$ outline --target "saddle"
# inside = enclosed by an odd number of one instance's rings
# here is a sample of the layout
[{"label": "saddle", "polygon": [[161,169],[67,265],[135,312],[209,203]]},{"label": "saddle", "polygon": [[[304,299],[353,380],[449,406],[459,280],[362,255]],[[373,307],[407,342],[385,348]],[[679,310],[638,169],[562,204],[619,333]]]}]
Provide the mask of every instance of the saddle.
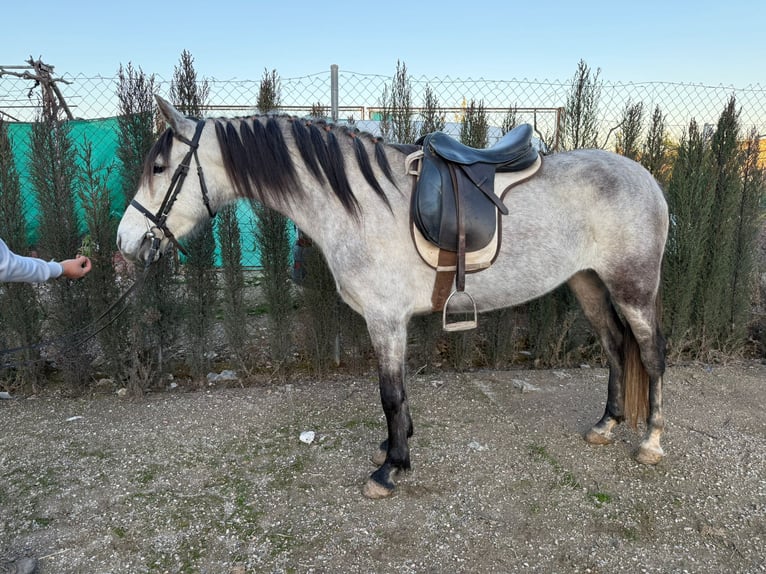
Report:
[{"label": "saddle", "polygon": [[[502,200],[504,193],[517,183],[531,177],[541,165],[539,153],[531,144],[532,127],[525,123],[510,131],[490,149],[469,148],[443,132],[434,132],[424,137],[421,150],[407,157],[407,172],[415,177],[411,206],[412,231],[415,244],[423,260],[438,272],[432,298],[433,311],[443,311],[443,327],[450,331],[470,329],[476,327],[476,309],[472,298],[465,291],[465,273],[477,272],[492,265],[499,250],[501,238],[500,215],[507,215],[508,211]],[[466,295],[473,307],[474,320],[447,324],[447,308],[452,296],[458,293]],[[495,184],[495,173],[505,173],[502,184],[498,194]],[[456,286],[452,292],[453,278]]]}]

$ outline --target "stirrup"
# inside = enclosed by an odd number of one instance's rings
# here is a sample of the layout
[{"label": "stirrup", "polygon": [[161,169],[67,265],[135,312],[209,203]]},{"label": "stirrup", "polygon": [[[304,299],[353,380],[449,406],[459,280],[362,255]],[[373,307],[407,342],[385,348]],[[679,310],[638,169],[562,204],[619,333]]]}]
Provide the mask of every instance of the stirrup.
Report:
[{"label": "stirrup", "polygon": [[[478,325],[476,304],[471,295],[464,291],[460,291],[454,290],[449,296],[445,302],[443,308],[443,330],[449,332],[454,332],[475,329]],[[473,319],[452,322],[448,324],[447,317],[448,309],[450,302],[454,296],[459,294],[469,298],[473,311]]]}]

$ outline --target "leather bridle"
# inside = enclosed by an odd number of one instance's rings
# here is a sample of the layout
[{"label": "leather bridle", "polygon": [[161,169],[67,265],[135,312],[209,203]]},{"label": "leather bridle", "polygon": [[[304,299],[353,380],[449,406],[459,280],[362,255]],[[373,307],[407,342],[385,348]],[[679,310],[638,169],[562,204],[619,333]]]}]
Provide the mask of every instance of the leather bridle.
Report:
[{"label": "leather bridle", "polygon": [[164,198],[156,214],[151,212],[134,199],[129,203],[141,213],[153,224],[146,233],[145,237],[151,240],[151,248],[146,262],[147,266],[153,262],[156,256],[163,238],[169,239],[181,253],[188,256],[187,252],[180,244],[167,225],[167,219],[171,209],[179,194],[189,170],[192,156],[196,164],[203,202],[211,218],[216,216],[211,207],[209,196],[202,169],[197,153],[200,138],[206,122],[200,119],[196,125],[195,132],[191,140],[177,133],[173,133],[175,138],[188,145],[190,149],[176,169]]}]

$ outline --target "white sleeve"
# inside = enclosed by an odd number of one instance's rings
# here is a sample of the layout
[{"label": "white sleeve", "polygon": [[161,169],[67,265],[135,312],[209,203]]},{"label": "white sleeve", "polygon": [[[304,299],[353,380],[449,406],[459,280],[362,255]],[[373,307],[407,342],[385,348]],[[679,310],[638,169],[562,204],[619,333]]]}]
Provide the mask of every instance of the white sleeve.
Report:
[{"label": "white sleeve", "polygon": [[53,278],[59,277],[63,272],[62,266],[57,262],[53,261],[47,262],[39,258],[21,256],[14,253],[10,250],[4,242],[0,238],[0,281],[5,282],[43,282]]}]

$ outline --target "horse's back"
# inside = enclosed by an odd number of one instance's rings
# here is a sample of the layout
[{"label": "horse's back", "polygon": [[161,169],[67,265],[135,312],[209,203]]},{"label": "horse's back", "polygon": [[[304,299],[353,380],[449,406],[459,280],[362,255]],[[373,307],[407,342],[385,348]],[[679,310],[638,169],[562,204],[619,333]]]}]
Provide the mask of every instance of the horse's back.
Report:
[{"label": "horse's back", "polygon": [[637,162],[608,151],[593,149],[586,149],[560,153],[545,157],[541,168],[537,175],[507,192],[504,199],[511,212],[523,213],[536,220],[543,226],[559,225],[564,229],[586,228],[592,235],[596,230],[616,236],[642,228],[647,232],[664,236],[667,230],[668,211],[663,192],[651,174]]},{"label": "horse's back", "polygon": [[[506,285],[514,301],[527,300],[554,288],[582,270],[592,269],[605,278],[630,269],[643,269],[645,273],[659,277],[659,269],[667,233],[668,221],[667,207],[662,190],[649,172],[638,163],[617,154],[600,150],[577,150],[545,156],[541,169],[534,177],[511,188],[503,197],[510,214],[504,217],[501,254],[486,276],[487,281]],[[497,185],[503,186],[503,176],[498,174]]]}]

